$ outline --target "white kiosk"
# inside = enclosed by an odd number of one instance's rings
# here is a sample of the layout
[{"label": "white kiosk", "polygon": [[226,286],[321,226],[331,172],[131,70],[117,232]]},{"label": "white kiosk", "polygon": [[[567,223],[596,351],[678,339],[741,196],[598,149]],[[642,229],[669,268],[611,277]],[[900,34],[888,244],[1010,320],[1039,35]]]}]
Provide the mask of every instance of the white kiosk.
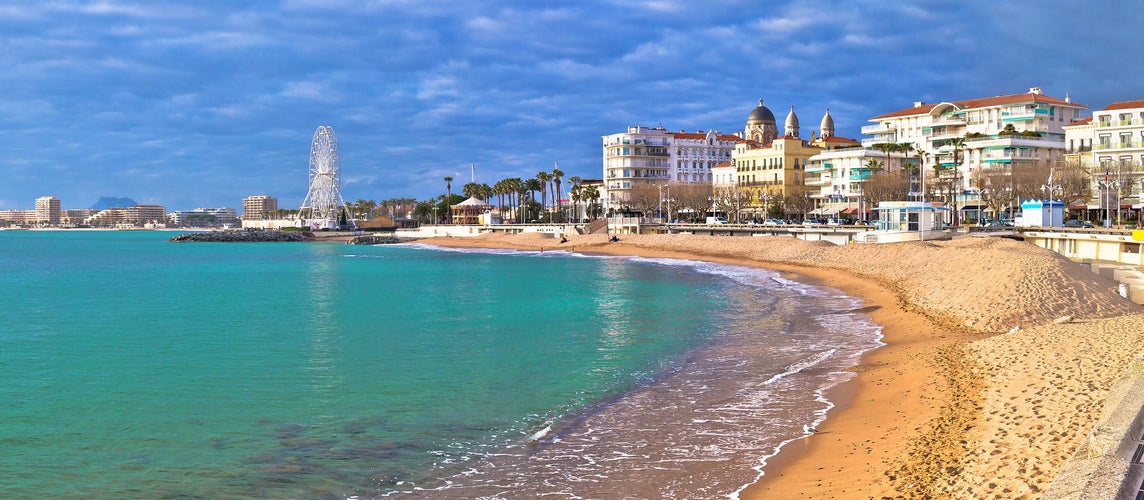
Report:
[{"label": "white kiosk", "polygon": [[943,229],[940,223],[941,218],[937,216],[937,211],[945,211],[949,209],[942,207],[934,207],[930,202],[912,201],[885,201],[878,204],[878,218],[875,222],[875,230],[856,235],[856,241],[867,243],[882,243],[937,239],[943,239],[949,237],[949,232]]},{"label": "white kiosk", "polygon": [[1064,205],[1061,201],[1053,200],[1047,200],[1027,199],[1022,204],[1022,215],[1016,219],[1015,225],[1021,227],[1059,227],[1063,226],[1063,221]]}]

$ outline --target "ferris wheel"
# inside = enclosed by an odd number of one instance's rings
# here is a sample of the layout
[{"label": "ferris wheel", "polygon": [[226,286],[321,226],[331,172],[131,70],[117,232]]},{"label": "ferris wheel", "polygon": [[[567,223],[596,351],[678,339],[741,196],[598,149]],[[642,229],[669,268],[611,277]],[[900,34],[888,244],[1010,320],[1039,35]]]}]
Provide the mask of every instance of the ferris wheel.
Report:
[{"label": "ferris wheel", "polygon": [[309,165],[309,188],[300,210],[302,221],[312,229],[336,229],[339,225],[340,208],[345,205],[340,192],[340,158],[336,134],[331,126],[319,126],[314,134],[311,147]]}]

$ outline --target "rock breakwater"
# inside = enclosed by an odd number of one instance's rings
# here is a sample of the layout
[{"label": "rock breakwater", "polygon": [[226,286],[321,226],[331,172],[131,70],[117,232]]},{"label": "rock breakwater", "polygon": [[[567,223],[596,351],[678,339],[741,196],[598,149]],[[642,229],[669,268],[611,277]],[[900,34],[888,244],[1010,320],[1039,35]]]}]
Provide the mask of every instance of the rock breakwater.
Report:
[{"label": "rock breakwater", "polygon": [[186,233],[172,237],[167,241],[178,242],[298,242],[309,241],[313,239],[312,233],[297,231],[259,230],[244,230],[240,231],[217,231]]}]

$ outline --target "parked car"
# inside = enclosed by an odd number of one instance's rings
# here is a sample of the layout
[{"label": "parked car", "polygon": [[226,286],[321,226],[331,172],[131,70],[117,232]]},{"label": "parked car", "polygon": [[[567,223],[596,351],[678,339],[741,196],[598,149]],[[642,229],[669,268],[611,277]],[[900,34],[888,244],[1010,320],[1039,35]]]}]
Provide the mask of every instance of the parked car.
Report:
[{"label": "parked car", "polygon": [[785,225],[786,223],[787,222],[782,219],[766,219],[763,221],[763,225]]},{"label": "parked car", "polygon": [[843,221],[839,219],[833,218],[831,218],[826,220],[826,225],[831,226],[837,226],[844,225]]},{"label": "parked car", "polygon": [[816,226],[823,225],[824,221],[819,219],[815,219],[811,218],[813,219],[806,219],[801,223],[805,226]]},{"label": "parked car", "polygon": [[1094,228],[1093,224],[1083,221],[1075,219],[1072,219],[1064,221],[1063,226],[1067,228]]},{"label": "parked car", "polygon": [[706,217],[706,224],[711,225],[717,225],[726,224],[727,220],[722,217]]}]

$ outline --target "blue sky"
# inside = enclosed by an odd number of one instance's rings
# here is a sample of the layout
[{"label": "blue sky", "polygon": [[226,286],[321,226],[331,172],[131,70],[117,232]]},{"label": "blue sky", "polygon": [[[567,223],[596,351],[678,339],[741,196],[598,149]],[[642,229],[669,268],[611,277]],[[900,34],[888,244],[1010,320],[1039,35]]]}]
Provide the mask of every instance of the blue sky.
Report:
[{"label": "blue sky", "polygon": [[100,196],[126,197],[175,209],[238,206],[245,195],[266,194],[278,197],[281,207],[298,207],[306,193],[309,144],[317,126],[333,126],[341,149],[342,194],[346,200],[443,195],[445,175],[456,176],[454,191],[469,180],[474,163],[479,181],[491,184],[504,177],[531,177],[557,163],[567,176],[601,178],[601,136],[639,125],[735,132],[761,97],[781,121],[793,104],[807,138],[829,106],[839,135],[856,138],[869,117],[910,106],[915,101],[936,102],[1026,92],[1032,85],[1098,110],[1114,101],[1144,99],[1138,31],[1144,20],[1139,1],[816,1],[716,0],[439,2],[427,0],[140,1],[136,0],[0,2],[0,209],[32,208],[36,197],[54,194],[67,209],[91,206]]}]

